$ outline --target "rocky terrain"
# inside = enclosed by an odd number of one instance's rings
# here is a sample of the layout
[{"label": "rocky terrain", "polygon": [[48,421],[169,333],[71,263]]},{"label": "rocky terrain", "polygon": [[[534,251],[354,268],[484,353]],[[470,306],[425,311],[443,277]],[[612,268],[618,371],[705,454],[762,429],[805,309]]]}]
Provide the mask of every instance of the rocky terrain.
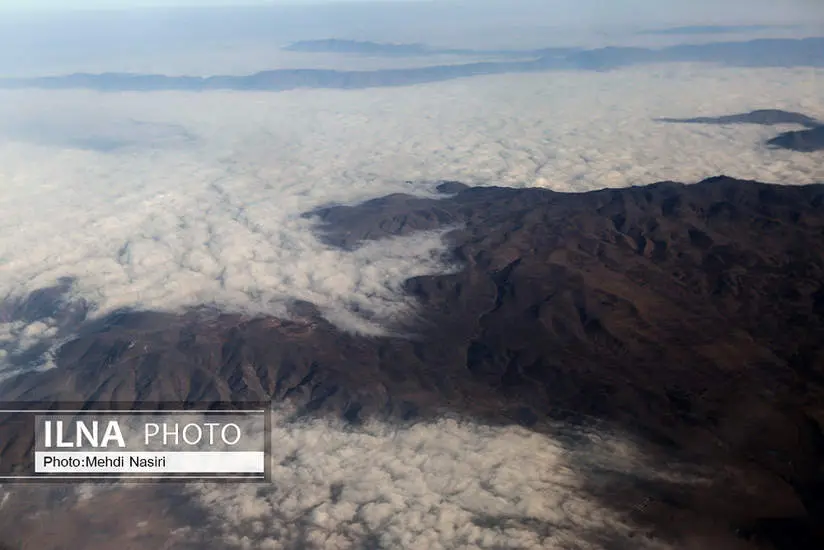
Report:
[{"label": "rocky terrain", "polygon": [[[660,536],[676,538],[692,530],[721,530],[747,548],[808,549],[824,547],[824,281],[824,186],[780,186],[717,177],[693,185],[665,182],[647,186],[568,195],[541,189],[469,188],[455,181],[440,184],[441,199],[392,195],[354,206],[331,206],[305,214],[319,222],[320,237],[332,246],[352,249],[369,240],[446,227],[451,259],[461,268],[450,274],[409,279],[404,289],[419,302],[417,318],[400,320],[392,337],[367,337],[342,332],[326,322],[311,304],[296,303],[288,320],[200,310],[181,315],[126,310],[95,321],[80,322],[85,310],[76,305],[61,317],[74,321],[76,336],[59,349],[56,369],[16,377],[0,384],[0,400],[21,402],[116,401],[128,405],[148,401],[239,402],[271,399],[295,403],[299,414],[335,416],[354,424],[373,416],[402,424],[451,412],[495,424],[519,424],[541,432],[552,422],[609,424],[638,437],[665,470],[672,461],[696,465],[712,476],[711,483],[687,486],[671,481],[642,486],[628,479],[621,489],[627,500],[604,499],[604,506],[625,510]],[[62,288],[45,290],[36,299],[4,307],[5,316],[59,314]],[[2,451],[4,461],[24,453],[29,442],[6,438]]]}]

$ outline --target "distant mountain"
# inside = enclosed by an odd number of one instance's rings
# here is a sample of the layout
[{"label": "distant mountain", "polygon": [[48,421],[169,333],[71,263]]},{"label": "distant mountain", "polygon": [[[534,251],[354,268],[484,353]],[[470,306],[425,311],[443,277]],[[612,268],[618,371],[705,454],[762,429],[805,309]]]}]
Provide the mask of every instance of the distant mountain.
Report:
[{"label": "distant mountain", "polygon": [[434,51],[420,44],[400,44],[378,43],[374,42],[336,39],[298,41],[281,48],[286,51],[313,53],[349,53],[373,55],[412,56],[431,55]]},{"label": "distant mountain", "polygon": [[0,79],[0,88],[10,89],[29,88],[61,89],[80,88],[108,91],[194,90],[203,91],[222,89],[279,91],[300,88],[325,88],[348,89],[411,85],[484,75],[570,70],[608,70],[639,64],[673,62],[710,62],[752,67],[824,67],[824,38],[771,39],[696,45],[683,45],[659,49],[612,47],[589,50],[550,49],[534,50],[532,59],[506,59],[495,61],[401,69],[384,69],[372,71],[342,71],[319,69],[288,69],[265,71],[245,76],[222,76],[202,77],[112,73]]},{"label": "distant mountain", "polygon": [[400,44],[340,39],[304,40],[283,46],[282,50],[307,53],[336,53],[378,56],[423,56],[444,55],[482,57],[486,56],[505,57],[538,57],[544,55],[577,52],[581,48],[547,48],[535,50],[479,49],[433,48],[420,44]]},{"label": "distant mountain", "polygon": [[814,152],[824,150],[824,126],[820,126],[807,130],[786,132],[768,141],[768,145],[801,152]]},{"label": "distant mountain", "polygon": [[253,90],[282,91],[300,88],[321,88],[354,89],[376,87],[404,86],[474,76],[540,70],[542,65],[537,62],[488,62],[459,65],[450,65],[403,69],[388,69],[372,71],[341,71],[322,69],[289,69],[265,71],[246,76],[176,77],[157,75],[107,73],[99,74],[83,74],[25,79],[10,79],[0,80],[0,88],[29,88],[62,89],[80,88],[104,91],[139,91],[184,90],[200,91],[217,90]]},{"label": "distant mountain", "polygon": [[691,35],[714,34],[725,34],[755,32],[770,30],[792,28],[791,26],[768,25],[697,25],[693,26],[683,26],[659,29],[641,31],[637,34],[646,35]]},{"label": "distant mountain", "polygon": [[701,124],[754,124],[763,125],[796,124],[806,127],[808,130],[786,132],[767,141],[767,145],[807,153],[824,150],[824,123],[811,117],[798,113],[772,109],[773,110],[758,110],[747,113],[715,117],[701,117],[681,119],[673,118],[661,118],[656,120],[661,122],[674,123]]},{"label": "distant mountain", "polygon": [[765,109],[761,110],[757,110],[746,113],[713,117],[700,117],[680,119],[676,118],[661,118],[657,120],[661,122],[677,123],[700,124],[716,124],[720,125],[729,124],[752,124],[765,125],[796,124],[810,128],[814,128],[823,124],[822,122],[806,115],[799,113],[786,111],[775,109]]},{"label": "distant mountain", "polygon": [[680,45],[662,49],[659,61],[699,61],[718,62],[733,66],[750,67],[796,67],[803,66],[820,67],[824,66],[824,37],[799,39],[760,39],[737,42],[727,42],[698,45]]},{"label": "distant mountain", "polygon": [[[198,310],[182,316],[153,312],[121,312],[78,326],[77,335],[58,350],[55,369],[17,377],[0,384],[0,399],[37,403],[89,401],[149,402],[290,401],[302,415],[330,415],[355,424],[374,417],[402,424],[452,411],[488,423],[518,424],[535,431],[550,430],[548,421],[601,422],[636,436],[661,463],[650,467],[666,472],[671,460],[691,462],[711,476],[703,483],[681,483],[675,476],[635,483],[632,479],[602,504],[629,514],[659,533],[667,533],[676,517],[684,532],[710,532],[741,539],[739,548],[824,549],[824,228],[824,186],[780,186],[716,177],[694,185],[664,182],[648,186],[566,194],[540,189],[470,188],[455,182],[441,185],[442,200],[393,195],[354,206],[333,206],[305,214],[320,221],[321,237],[332,246],[355,248],[365,241],[455,225],[446,239],[459,272],[408,279],[404,290],[419,303],[418,317],[400,328],[416,337],[363,337],[342,332],[323,319],[311,304],[297,303],[289,320]],[[61,291],[57,288],[5,309],[5,315],[52,315]],[[13,425],[0,422],[0,466],[27,449],[30,441],[14,437]],[[643,509],[622,509],[623,503],[642,501]]]}]

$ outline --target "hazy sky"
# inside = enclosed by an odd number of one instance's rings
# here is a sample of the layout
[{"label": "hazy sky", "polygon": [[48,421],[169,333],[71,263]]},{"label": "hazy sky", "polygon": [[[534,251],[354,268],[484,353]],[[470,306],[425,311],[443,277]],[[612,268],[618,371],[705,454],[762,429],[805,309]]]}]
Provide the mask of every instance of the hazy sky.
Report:
[{"label": "hazy sky", "polygon": [[[417,42],[440,48],[523,49],[556,46],[600,47],[608,44],[657,46],[674,41],[721,40],[720,36],[638,37],[635,31],[689,25],[799,24],[805,27],[770,31],[796,37],[824,34],[824,0],[578,0],[0,0],[0,76],[112,71],[161,72],[168,74],[204,74],[251,72],[284,66],[307,68],[308,58],[286,60],[280,46],[299,40],[335,38],[384,42]],[[128,8],[187,6],[179,11],[126,9]]]},{"label": "hazy sky", "polygon": [[[638,26],[642,27],[725,24],[789,24],[824,25],[824,0],[692,0],[688,3],[681,0],[0,0],[0,12],[21,14],[95,10],[117,11],[121,9],[156,7],[208,7],[223,6],[234,8],[245,6],[332,6],[318,10],[301,10],[302,25],[324,19],[335,20],[346,19],[358,27],[386,28],[400,22],[400,30],[426,18],[431,19],[424,27],[449,25],[482,27],[485,34],[492,28],[500,30],[509,23],[520,26],[609,27]],[[231,13],[236,19],[249,10],[235,9]],[[5,32],[29,34],[24,29],[14,29]],[[253,22],[261,14],[251,14]],[[352,5],[351,12],[345,8],[346,3]],[[290,20],[293,27],[299,23]]]},{"label": "hazy sky", "polygon": [[[824,14],[824,3],[819,0],[725,0],[721,2],[714,0],[695,0],[688,2],[677,0],[516,0],[512,1],[481,0],[467,4],[530,5],[534,8],[557,10],[568,17],[576,13],[595,11],[605,13],[637,13],[640,17],[646,12],[654,12],[661,15],[682,16],[713,19],[719,15],[769,18],[803,14],[814,16]],[[352,2],[411,3],[415,0],[174,0],[0,0],[0,11],[60,10],[73,9],[109,9],[147,7],[270,5],[303,5]],[[452,0],[420,0],[421,4],[430,3],[444,4],[459,3]]]},{"label": "hazy sky", "polygon": [[[351,0],[244,0],[239,2],[231,0],[72,0],[68,1],[62,0],[0,0],[0,9],[22,10],[45,9],[78,9],[105,8],[109,9],[142,7],[215,6],[250,5],[295,4],[313,4],[330,2],[353,1]],[[399,0],[377,0],[388,2]]]},{"label": "hazy sky", "polygon": [[236,5],[238,4],[257,5],[292,3],[317,3],[313,0],[246,0],[242,2],[234,2],[230,0],[68,0],[0,0],[0,9],[11,10],[92,9],[105,8],[110,9],[144,7],[206,6]]}]

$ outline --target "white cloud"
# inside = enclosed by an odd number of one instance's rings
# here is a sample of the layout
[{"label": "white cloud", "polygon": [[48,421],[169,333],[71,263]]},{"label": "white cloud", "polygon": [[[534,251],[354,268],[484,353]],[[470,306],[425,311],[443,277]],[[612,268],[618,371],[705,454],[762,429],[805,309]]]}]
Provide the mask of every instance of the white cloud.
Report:
[{"label": "white cloud", "polygon": [[[458,548],[600,548],[599,535],[626,541],[634,527],[593,499],[583,484],[592,466],[584,461],[596,459],[623,472],[644,462],[635,450],[623,440],[589,433],[581,451],[571,450],[552,438],[520,428],[496,428],[450,419],[399,429],[377,423],[354,431],[321,419],[290,424],[276,418],[273,436],[273,485],[265,489],[254,485],[195,485],[194,498],[214,515],[212,522],[229,545],[244,548],[288,548],[302,537],[308,548],[358,548],[371,535],[381,548],[427,548],[432,550]],[[638,548],[667,548],[663,543],[640,539]]]},{"label": "white cloud", "polygon": [[[166,533],[171,547],[181,547],[184,539],[198,547],[220,548],[329,550],[377,548],[418,549],[567,549],[594,550],[623,544],[639,549],[670,549],[676,547],[647,535],[625,515],[635,497],[622,493],[623,513],[599,500],[592,491],[603,492],[624,475],[647,481],[663,478],[656,468],[626,437],[599,429],[577,430],[575,443],[563,439],[574,430],[558,425],[552,437],[517,427],[491,427],[451,417],[401,428],[377,422],[356,428],[325,419],[287,421],[290,410],[278,407],[273,411],[272,458],[273,483],[200,483],[166,488],[128,485],[75,487],[73,498],[59,498],[22,486],[8,497],[0,493],[25,516],[37,510],[48,513],[57,526],[78,517],[103,518],[120,529],[112,529],[111,545],[125,546]],[[702,483],[702,479],[669,464],[665,480],[688,484]],[[34,531],[25,534],[27,541],[46,549],[55,544]],[[71,533],[73,538],[60,543],[85,547],[92,541],[88,533]],[[134,525],[142,525],[140,535],[133,538]]]},{"label": "white cloud", "polygon": [[[671,180],[692,182],[716,174],[798,184],[824,180],[824,170],[817,156],[769,149],[759,145],[782,128],[659,124],[653,118],[727,114],[759,108],[785,108],[824,118],[817,82],[823,72],[806,69],[736,69],[690,65],[670,65],[601,73],[560,73],[479,78],[407,88],[352,91],[299,91],[284,93],[203,93],[103,94],[79,91],[0,92],[0,121],[15,114],[15,129],[28,120],[46,127],[59,115],[62,144],[134,119],[159,128],[181,128],[194,138],[155,148],[152,133],[133,147],[108,152],[21,140],[0,122],[0,296],[18,297],[70,275],[77,278],[75,293],[97,304],[96,316],[123,306],[171,310],[212,301],[231,309],[280,312],[285,299],[297,297],[320,305],[331,319],[345,327],[370,328],[348,311],[352,302],[372,311],[382,320],[412,307],[397,289],[408,276],[442,271],[438,233],[372,244],[352,253],[322,246],[300,213],[331,201],[352,202],[396,191],[427,192],[428,187],[403,184],[404,180],[456,179],[483,185],[541,186],[567,192]],[[203,485],[191,488],[192,499],[208,508],[212,526],[190,530],[158,516],[160,540],[218,533],[220,543],[239,548],[281,548],[304,532],[311,548],[348,548],[372,534],[387,548],[599,548],[583,535],[603,531],[614,537],[626,537],[633,526],[592,498],[584,484],[593,481],[593,462],[620,472],[651,471],[631,444],[618,437],[595,438],[585,452],[571,452],[556,439],[517,428],[490,428],[446,419],[401,430],[378,424],[355,431],[321,420],[294,425],[277,423],[274,444],[276,481],[271,487]],[[49,336],[53,322],[0,324],[0,347],[17,354]],[[106,500],[99,492],[75,513],[91,517],[104,509],[150,510],[149,489],[143,488],[129,501]],[[662,543],[636,537],[635,547],[664,548]]]},{"label": "white cloud", "polygon": [[[408,310],[409,303],[396,292],[405,277],[441,271],[439,234],[426,234],[368,246],[352,254],[321,246],[301,212],[332,201],[351,202],[396,191],[427,193],[428,187],[403,184],[404,180],[458,179],[470,183],[544,187],[568,192],[669,180],[694,181],[717,174],[798,184],[824,180],[824,170],[817,156],[765,148],[762,143],[782,127],[677,125],[657,123],[653,118],[725,114],[759,108],[784,108],[824,117],[824,107],[816,85],[823,72],[809,69],[737,69],[697,65],[665,65],[601,73],[576,72],[478,78],[405,88],[340,91],[307,90],[282,93],[98,93],[83,91],[4,91],[0,101],[0,137],[0,295],[20,296],[69,275],[77,278],[76,292],[98,305],[97,315],[125,306],[172,309],[213,301],[224,307],[278,313],[285,299],[295,297],[318,304],[338,323],[363,330],[374,330],[348,312],[353,302],[384,320]],[[19,140],[19,130],[28,122],[36,128],[58,128],[61,144],[109,132],[136,140],[130,147],[106,151]],[[188,136],[167,147],[168,134]],[[4,334],[34,331],[6,326]],[[127,128],[150,128],[132,135]]]}]

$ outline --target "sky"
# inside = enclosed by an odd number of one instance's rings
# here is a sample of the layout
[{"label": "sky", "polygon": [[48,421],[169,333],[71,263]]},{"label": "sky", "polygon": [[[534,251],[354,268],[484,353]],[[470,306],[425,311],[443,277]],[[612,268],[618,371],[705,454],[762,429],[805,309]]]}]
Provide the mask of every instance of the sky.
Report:
[{"label": "sky", "polygon": [[[229,0],[73,0],[69,2],[58,0],[0,0],[0,9],[19,10],[51,10],[82,9],[97,9],[101,8],[110,9],[153,7],[197,7],[220,6],[255,5],[290,4],[301,4],[305,5],[330,2],[354,1],[352,0],[247,0],[240,2]],[[392,2],[404,0],[373,0],[372,1]]]},{"label": "sky", "polygon": [[[824,14],[824,4],[819,0],[725,0],[721,2],[706,0],[694,0],[690,2],[674,0],[480,0],[473,2],[462,2],[474,8],[485,5],[498,5],[512,11],[513,6],[554,11],[562,19],[576,18],[582,16],[590,17],[596,14],[609,18],[618,15],[622,18],[637,17],[654,14],[659,18],[688,18],[694,21],[705,20],[710,23],[714,17],[772,20],[784,20],[802,15],[806,17]],[[453,0],[425,0],[418,2],[411,0],[243,0],[239,2],[231,0],[72,0],[68,2],[63,0],[0,0],[0,11],[55,11],[97,9],[124,9],[154,7],[206,7],[221,6],[312,5],[334,3],[387,3],[458,4]]]},{"label": "sky", "polygon": [[[70,9],[75,8],[79,9],[90,8],[125,8],[165,6],[197,6],[220,5],[231,5],[231,1],[223,0],[75,0],[68,2],[57,0],[1,0],[0,7],[7,9],[19,10],[28,9]],[[258,0],[247,0],[246,4],[264,4],[268,3]]]}]

